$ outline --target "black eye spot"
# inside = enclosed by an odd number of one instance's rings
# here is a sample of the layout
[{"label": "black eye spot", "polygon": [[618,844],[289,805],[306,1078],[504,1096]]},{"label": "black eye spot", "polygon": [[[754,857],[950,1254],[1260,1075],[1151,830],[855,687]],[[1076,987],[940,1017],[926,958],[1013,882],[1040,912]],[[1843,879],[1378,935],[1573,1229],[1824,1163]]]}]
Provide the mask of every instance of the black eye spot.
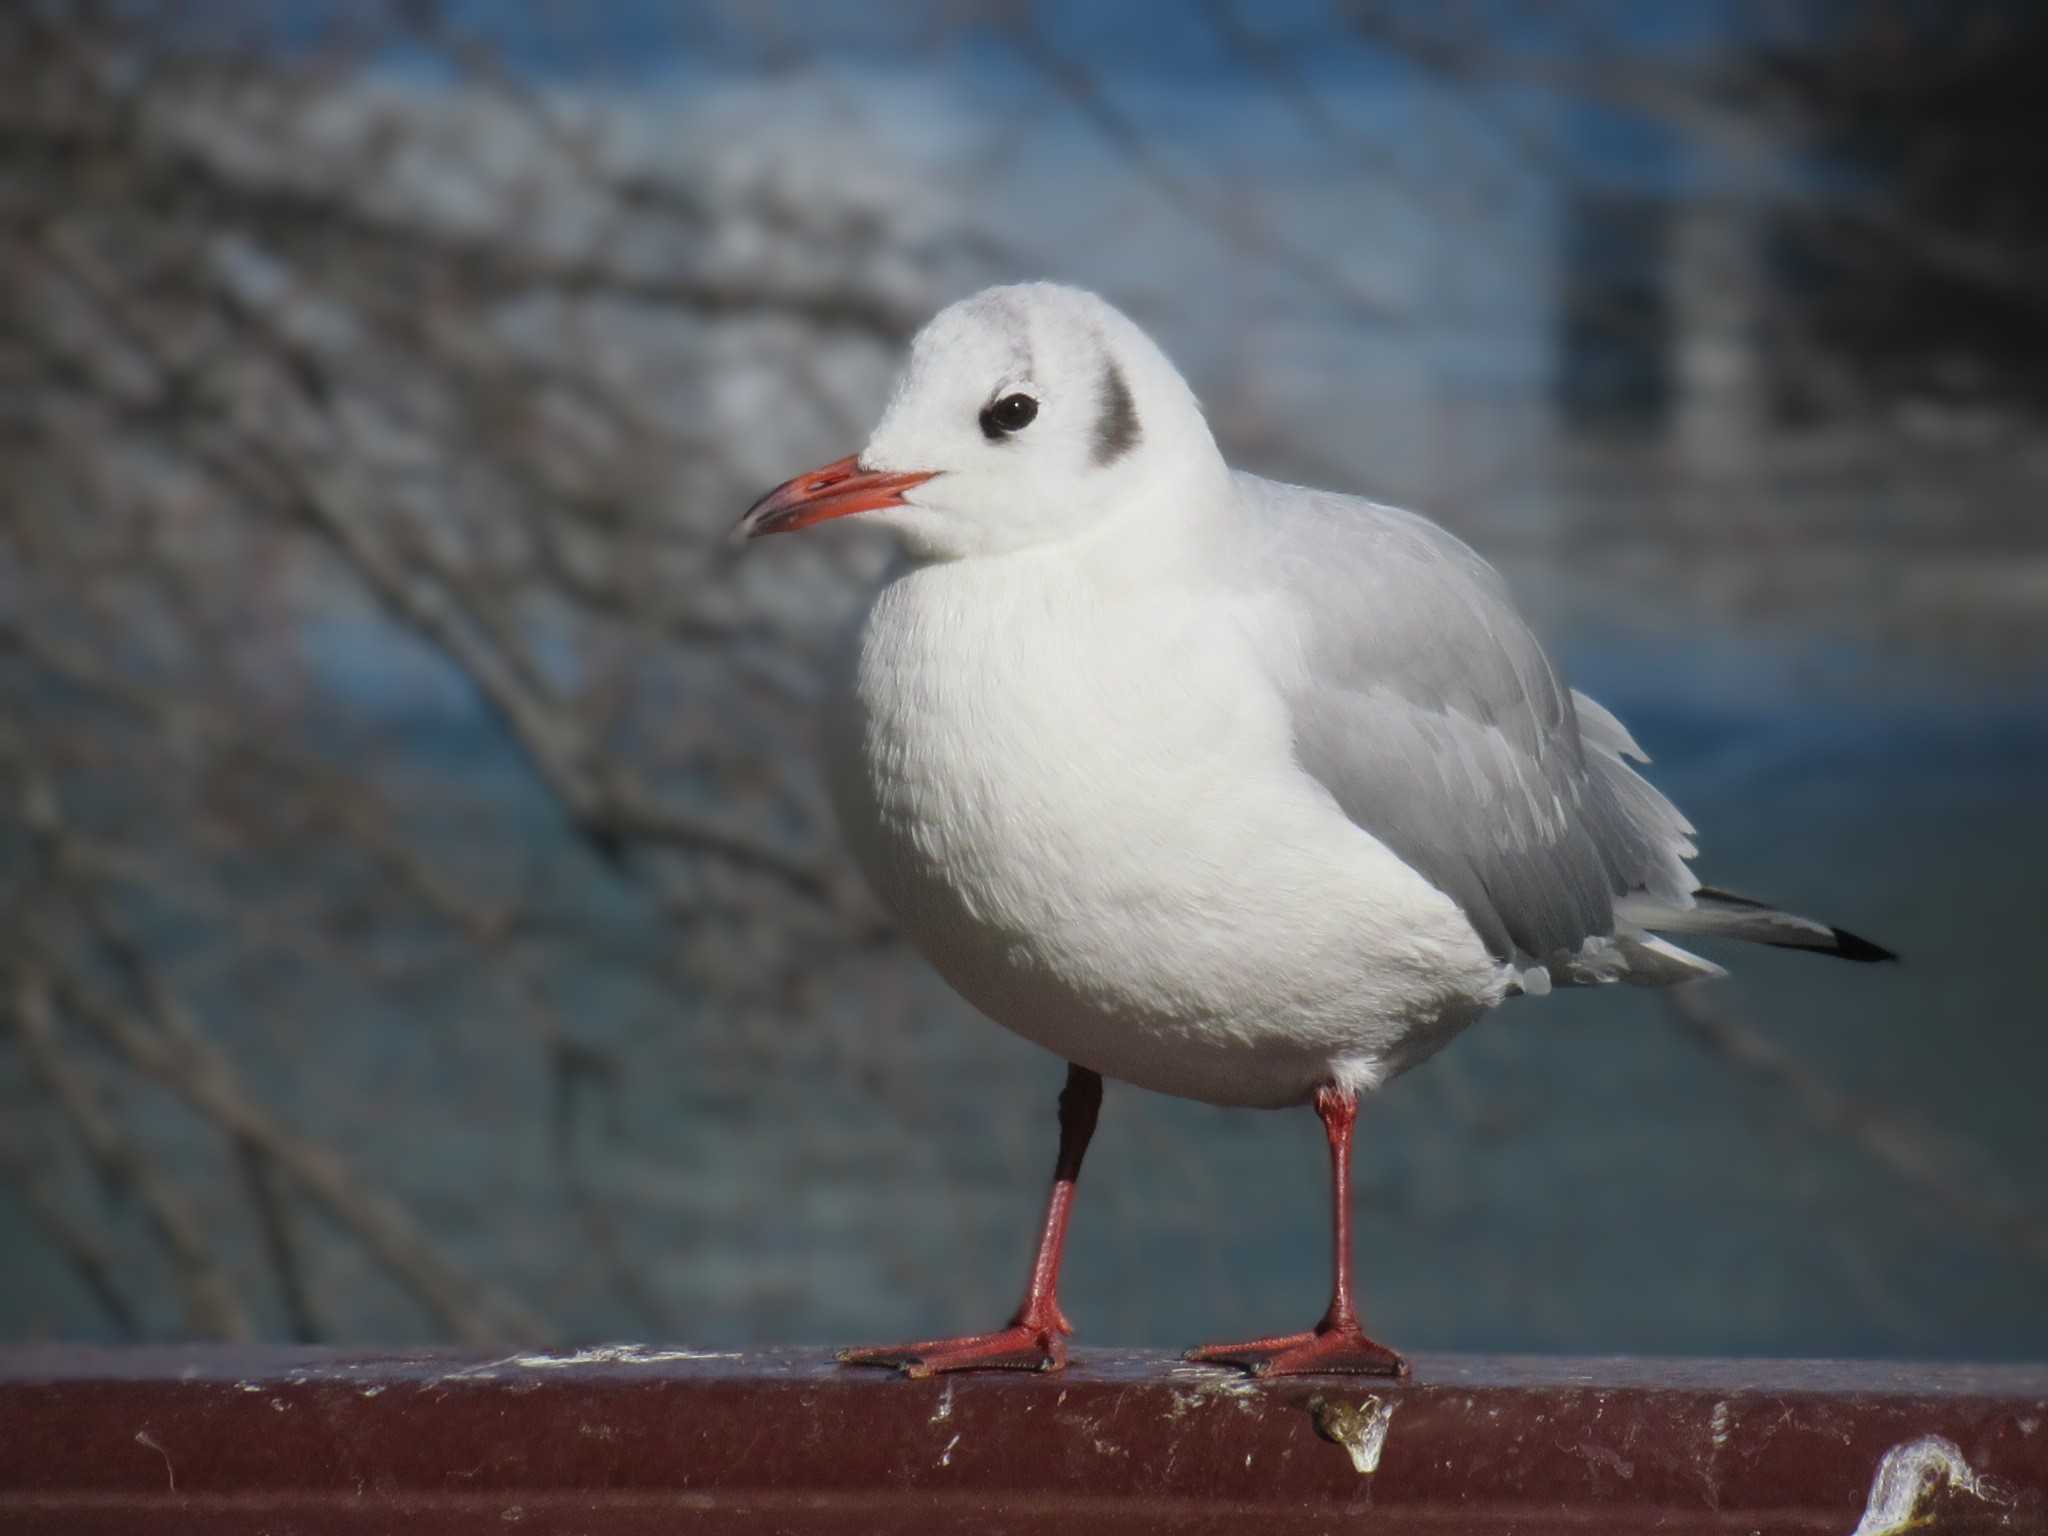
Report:
[{"label": "black eye spot", "polygon": [[1020,393],[1011,393],[984,408],[980,414],[979,421],[984,436],[991,440],[1020,431],[1034,420],[1038,412],[1038,402],[1030,396]]}]

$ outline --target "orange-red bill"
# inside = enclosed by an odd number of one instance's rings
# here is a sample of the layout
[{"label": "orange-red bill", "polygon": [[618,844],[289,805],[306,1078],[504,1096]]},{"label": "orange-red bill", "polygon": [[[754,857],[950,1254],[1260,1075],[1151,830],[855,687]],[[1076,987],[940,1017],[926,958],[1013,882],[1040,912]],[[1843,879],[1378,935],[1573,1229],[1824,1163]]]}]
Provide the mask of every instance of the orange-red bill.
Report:
[{"label": "orange-red bill", "polygon": [[902,493],[932,478],[934,471],[884,472],[864,470],[854,456],[849,456],[783,482],[754,503],[737,525],[734,536],[748,539],[766,535],[794,531],[828,519],[903,504]]}]

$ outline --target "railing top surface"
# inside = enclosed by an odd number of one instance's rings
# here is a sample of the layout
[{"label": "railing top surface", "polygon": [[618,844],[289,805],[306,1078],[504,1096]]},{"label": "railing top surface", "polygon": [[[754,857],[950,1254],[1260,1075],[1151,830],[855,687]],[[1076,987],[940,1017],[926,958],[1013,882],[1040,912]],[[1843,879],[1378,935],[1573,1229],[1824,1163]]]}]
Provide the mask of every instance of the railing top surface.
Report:
[{"label": "railing top surface", "polygon": [[0,1529],[351,1532],[394,1529],[642,1532],[669,1529],[686,1513],[694,1529],[869,1530],[1332,1530],[1378,1517],[1430,1532],[1798,1531],[1860,1536],[1909,1529],[2048,1531],[2048,1367],[1858,1362],[1417,1357],[1414,1381],[1299,1377],[1269,1383],[1151,1353],[1082,1349],[1062,1375],[976,1374],[920,1381],[837,1366],[823,1350],[727,1351],[616,1345],[500,1356],[234,1347],[0,1349]]},{"label": "railing top surface", "polygon": [[[1416,1353],[1413,1379],[1400,1383],[1362,1378],[1301,1378],[1253,1384],[1238,1370],[1187,1364],[1166,1351],[1076,1347],[1069,1368],[1056,1374],[974,1372],[947,1379],[986,1388],[1061,1385],[1168,1387],[1239,1381],[1262,1392],[1346,1383],[1401,1393],[1440,1391],[1547,1391],[1664,1392],[1770,1396],[1814,1393],[1908,1398],[1966,1396],[2048,1400],[2048,1363],[1933,1362],[1756,1357],[1565,1356]],[[217,1344],[117,1346],[40,1343],[0,1346],[0,1384],[72,1381],[378,1380],[424,1384],[501,1380],[532,1372],[570,1372],[585,1380],[782,1383],[813,1382],[884,1388],[899,1380],[893,1373],[843,1368],[824,1347],[731,1349],[626,1343],[532,1350],[495,1357],[443,1348],[389,1349]]]}]

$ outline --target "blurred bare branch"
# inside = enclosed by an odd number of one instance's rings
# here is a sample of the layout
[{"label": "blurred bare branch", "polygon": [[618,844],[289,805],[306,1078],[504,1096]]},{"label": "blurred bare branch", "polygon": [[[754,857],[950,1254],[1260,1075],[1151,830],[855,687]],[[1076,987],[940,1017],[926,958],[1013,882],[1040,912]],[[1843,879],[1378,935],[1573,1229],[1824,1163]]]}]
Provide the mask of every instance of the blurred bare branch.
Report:
[{"label": "blurred bare branch", "polygon": [[236,1159],[256,1214],[264,1253],[271,1270],[285,1314],[289,1338],[298,1343],[320,1343],[324,1335],[308,1285],[292,1208],[273,1158],[261,1143],[244,1138],[236,1142]]},{"label": "blurred bare branch", "polygon": [[48,980],[31,966],[20,969],[12,998],[16,1039],[53,1100],[61,1108],[96,1168],[112,1186],[135,1192],[171,1259],[183,1293],[186,1326],[198,1337],[244,1340],[254,1335],[251,1321],[218,1255],[218,1249],[183,1193],[106,1113],[95,1080],[59,1043]]},{"label": "blurred bare branch", "polygon": [[116,1279],[118,1262],[100,1235],[88,1227],[49,1178],[37,1168],[34,1156],[10,1140],[0,1143],[0,1175],[21,1198],[36,1229],[64,1261],[106,1317],[118,1339],[133,1340],[143,1335],[142,1321]]},{"label": "blurred bare branch", "polygon": [[1019,20],[1012,33],[1017,48],[1129,164],[1138,175],[1198,225],[1211,229],[1253,258],[1295,274],[1329,297],[1353,321],[1395,326],[1411,318],[1387,297],[1373,292],[1326,253],[1287,238],[1253,208],[1208,191],[1161,156],[1153,142],[1116,101],[1083,56],[1055,45],[1029,15]]},{"label": "blurred bare branch", "polygon": [[[133,1188],[171,1262],[192,1331],[242,1337],[256,1326],[225,1254],[263,1264],[285,1328],[305,1339],[327,1332],[313,1281],[337,1234],[411,1295],[439,1332],[477,1344],[531,1343],[555,1332],[533,1309],[461,1269],[426,1224],[377,1192],[247,1077],[200,1021],[260,1013],[251,987],[274,989],[280,1032],[332,1030],[344,996],[398,1012],[422,989],[459,997],[440,1027],[463,1031],[477,1011],[529,1065],[537,1105],[552,1075],[612,1058],[555,999],[596,966],[676,1016],[719,1011],[731,1033],[702,1068],[715,1077],[832,967],[869,965],[884,932],[826,847],[819,795],[802,751],[832,617],[863,547],[823,549],[792,587],[766,595],[737,580],[724,535],[762,473],[722,418],[749,392],[804,400],[821,433],[858,430],[846,379],[877,376],[923,312],[938,268],[988,256],[983,237],[880,215],[871,203],[627,148],[609,116],[538,90],[428,5],[361,11],[304,51],[263,42],[261,20],[186,33],[83,0],[0,19],[0,428],[14,468],[0,494],[0,707],[11,721],[0,841],[35,857],[0,864],[0,899],[36,916],[0,938],[16,1044],[44,1098],[33,1119],[64,1125],[93,1164]],[[527,772],[481,798],[421,762],[388,681],[447,700],[466,729],[509,741]],[[668,1315],[631,1269],[575,1125],[582,1094],[570,1083],[558,1153],[563,1207],[607,1265],[609,1287],[652,1325]],[[137,1145],[173,1101],[221,1138],[239,1179],[199,1195]],[[368,67],[393,46],[438,54],[465,88],[427,96]],[[134,1325],[84,1229],[43,1225],[107,1313]],[[615,884],[635,926],[622,936],[560,890]],[[50,1184],[39,1162],[12,1181],[42,1211]],[[118,1114],[105,1106],[102,1072],[136,1079]],[[493,137],[519,148],[487,166],[474,146]]]},{"label": "blurred bare branch", "polygon": [[[925,55],[896,57],[879,92],[812,37],[806,14],[768,5],[667,22],[750,34],[753,62],[742,112],[694,80],[616,91],[507,57],[491,19],[435,0],[318,8],[317,18],[247,0],[185,8],[57,0],[0,8],[0,1174],[38,1238],[74,1278],[85,1316],[125,1335],[410,1328],[481,1345],[522,1345],[620,1315],[664,1332],[693,1323],[697,1269],[775,1319],[781,1297],[840,1293],[762,1236],[753,1269],[719,1275],[715,1263],[658,1269],[649,1253],[687,1250],[705,1232],[767,1230],[759,1189],[684,1161],[728,1160],[734,1127],[752,1124],[770,1070],[872,1102],[835,1115],[773,1113],[752,1149],[851,1229],[895,1174],[943,1186],[957,1219],[979,1214],[955,1168],[934,1075],[953,1071],[944,1004],[833,846],[809,742],[843,621],[885,552],[857,537],[779,542],[740,565],[724,537],[770,480],[852,449],[913,327],[943,299],[984,281],[1041,274],[1151,285],[1163,318],[1213,346],[1200,383],[1221,440],[1263,468],[1459,513],[1506,508],[1489,549],[1569,548],[1568,572],[1635,555],[1650,505],[1679,542],[1742,517],[1759,548],[1806,534],[1768,502],[1687,483],[1659,440],[1524,515],[1560,462],[1578,473],[1549,392],[1587,341],[1668,356],[1718,353],[1658,243],[1682,244],[1670,211],[1623,194],[1602,249],[1639,237],[1665,288],[1649,298],[1578,264],[1570,234],[1613,193],[1588,169],[1561,102],[1663,123],[1740,191],[1756,251],[1824,227],[1855,277],[1739,324],[1782,326],[1788,370],[1919,388],[1942,334],[1846,365],[1940,307],[1913,281],[1963,284],[1982,334],[2039,294],[2038,226],[1987,173],[1986,147],[2022,158],[2034,147],[1948,111],[1925,164],[1886,127],[1894,103],[2010,101],[2035,55],[1974,23],[1924,75],[1880,26],[1846,26],[1855,58],[1840,68],[1794,28],[1783,48],[1744,58],[1681,56],[1617,42],[1624,8],[1523,3],[1473,11],[1347,0],[1326,18],[1209,0],[1193,18],[1257,93],[1257,130],[1286,140],[1265,174],[1161,131],[1140,73],[1083,45],[1053,7],[916,5],[903,49],[998,44],[1030,126],[1077,134],[1137,232],[1103,264],[1051,245],[1006,202],[990,163],[1051,180],[1041,140],[1001,114],[914,122],[916,139],[959,138],[958,160],[877,165]],[[1735,1025],[1694,1019],[1715,1059],[1778,1085],[1805,1114],[2038,1264],[2037,1228]],[[1810,150],[1856,170],[1854,196],[1819,213],[1774,196],[1773,176]],[[1449,1068],[1433,1113],[1447,1137],[1478,1142],[1501,1106]],[[456,1223],[477,1213],[478,1188],[521,1188],[488,1266]],[[1340,49],[1400,76],[1390,129],[1330,59]],[[433,1156],[392,1153],[398,1105],[432,1120]],[[1026,1120],[971,1129],[1031,1166]],[[1495,439],[1502,397],[1541,429]],[[1385,451],[1428,441],[1421,467],[1387,468]],[[1469,131],[1483,152],[1448,154],[1440,130]]]}]

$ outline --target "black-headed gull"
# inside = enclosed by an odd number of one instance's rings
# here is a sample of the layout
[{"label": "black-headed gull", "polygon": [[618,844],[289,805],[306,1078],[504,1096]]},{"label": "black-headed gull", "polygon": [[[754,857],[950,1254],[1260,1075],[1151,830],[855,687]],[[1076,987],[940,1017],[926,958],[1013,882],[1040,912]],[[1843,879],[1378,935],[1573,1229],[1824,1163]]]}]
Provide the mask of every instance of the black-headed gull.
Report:
[{"label": "black-headed gull", "polygon": [[1624,761],[1646,758],[1612,714],[1566,686],[1485,561],[1427,519],[1356,498],[1275,483],[1227,467],[1188,384],[1140,328],[1092,293],[1036,284],[989,290],[944,310],[921,331],[879,425],[861,453],[784,483],[753,506],[739,528],[752,537],[853,514],[895,530],[913,558],[873,601],[836,685],[826,733],[829,781],[847,841],[881,899],[947,982],[991,1018],[1068,1060],[1054,1185],[1024,1304],[1003,1330],[841,1354],[918,1375],[970,1367],[1058,1368],[1070,1329],[1055,1296],[1067,1218],[1106,1077],[1226,1106],[1313,1105],[1327,1130],[1334,1184],[1335,1274],[1330,1308],[1313,1331],[1191,1352],[1265,1372],[1406,1373],[1401,1357],[1364,1334],[1351,1296],[1348,1170],[1358,1100],[1438,1050],[1492,1005],[1559,985],[1676,983],[1721,972],[1658,934],[1705,933],[1870,960],[1887,952],[1837,929],[1698,885],[1688,821]]}]

